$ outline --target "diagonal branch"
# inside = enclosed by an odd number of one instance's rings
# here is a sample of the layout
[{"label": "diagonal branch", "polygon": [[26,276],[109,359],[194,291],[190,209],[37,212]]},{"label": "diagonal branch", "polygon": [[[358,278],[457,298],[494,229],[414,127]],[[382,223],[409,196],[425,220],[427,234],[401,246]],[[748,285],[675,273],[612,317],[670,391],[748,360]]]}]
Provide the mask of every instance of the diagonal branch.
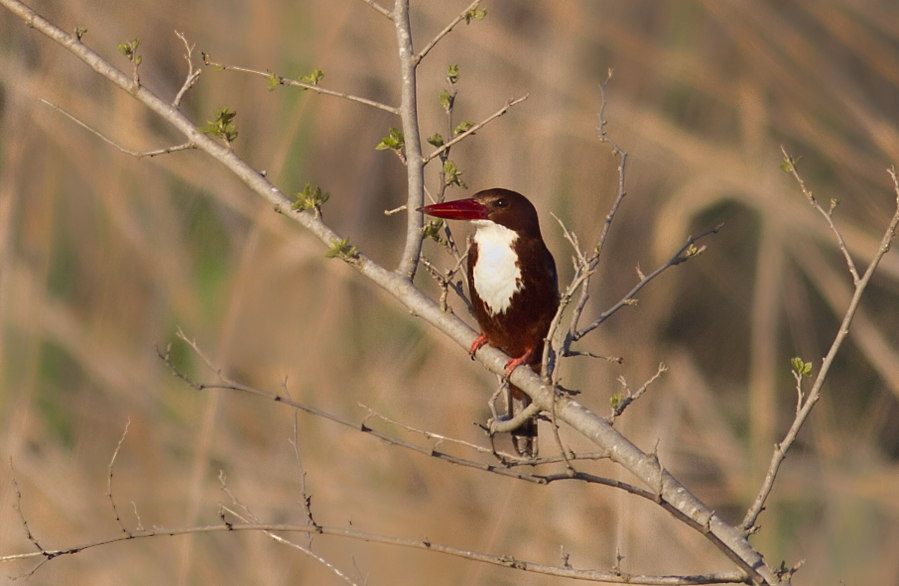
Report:
[{"label": "diagonal branch", "polygon": [[577,341],[597,327],[624,306],[632,304],[635,295],[651,281],[667,269],[679,264],[701,253],[704,248],[695,248],[694,244],[701,239],[711,234],[716,234],[724,224],[720,224],[696,236],[690,236],[685,244],[666,262],[651,273],[645,276],[619,301],[600,315],[589,325],[572,333],[572,340]]},{"label": "diagonal branch", "polygon": [[146,151],[134,151],[109,138],[70,113],[58,105],[43,98],[39,98],[41,102],[53,108],[77,124],[98,137],[121,152],[139,159],[145,157],[152,157],[176,152],[184,150],[190,150],[198,147],[190,142],[184,144]]},{"label": "diagonal branch", "polygon": [[414,57],[416,66],[446,35],[447,35],[452,31],[455,26],[459,24],[463,20],[465,20],[467,15],[480,5],[481,0],[474,0],[471,4],[456,17],[423,48],[420,53]]},{"label": "diagonal branch", "polygon": [[853,284],[858,285],[860,278],[854,263],[849,253],[845,242],[840,232],[833,221],[833,211],[839,201],[833,199],[829,211],[824,209],[810,190],[808,190],[803,179],[800,176],[796,168],[796,161],[788,155],[785,148],[781,145],[780,149],[784,157],[782,167],[789,172],[796,180],[802,192],[806,197],[811,205],[826,219],[838,242],[838,245],[844,257],[853,280]]},{"label": "diagonal branch", "polygon": [[393,13],[379,4],[373,0],[362,0],[372,8],[387,18],[391,20],[393,19]]},{"label": "diagonal branch", "polygon": [[423,158],[423,163],[426,164],[439,155],[485,126],[493,120],[502,116],[512,107],[528,99],[529,95],[525,95],[519,98],[509,100],[501,109],[482,121],[472,126],[466,131],[458,135],[451,140],[443,144],[437,149]]},{"label": "diagonal branch", "polygon": [[396,115],[400,115],[400,109],[389,105],[366,98],[325,88],[315,84],[283,77],[268,71],[263,71],[237,66],[220,64],[212,61],[209,54],[203,53],[204,65],[215,67],[223,71],[234,71],[261,76],[267,79],[277,80],[278,84],[288,86],[297,87],[306,90],[310,90],[319,94],[331,96],[366,105]]},{"label": "diagonal branch", "polygon": [[[889,249],[899,226],[899,181],[894,167],[888,170],[893,181],[896,194],[896,210],[883,236],[879,247],[864,273],[855,283],[855,290],[839,329],[829,350],[823,361],[819,372],[808,395],[805,399],[783,441],[776,445],[768,470],[759,492],[747,511],[741,526],[747,534],[751,533],[756,521],[764,508],[764,504],[770,494],[780,466],[815,404],[819,400],[824,382],[839,349],[849,332],[850,326],[863,294],[883,256]],[[840,246],[844,246],[840,238]]]}]

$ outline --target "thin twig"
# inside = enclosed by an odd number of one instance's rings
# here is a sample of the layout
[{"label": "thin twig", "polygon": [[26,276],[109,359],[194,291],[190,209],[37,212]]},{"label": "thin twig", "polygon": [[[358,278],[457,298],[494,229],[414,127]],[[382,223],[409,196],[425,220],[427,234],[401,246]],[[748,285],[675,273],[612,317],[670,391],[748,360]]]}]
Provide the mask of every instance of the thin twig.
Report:
[{"label": "thin twig", "polygon": [[237,66],[220,64],[212,61],[209,54],[202,53],[205,65],[216,67],[223,71],[232,71],[246,73],[261,76],[267,79],[274,77],[280,85],[291,86],[313,91],[320,94],[335,97],[362,104],[388,112],[395,115],[400,115],[400,109],[383,103],[358,96],[325,88],[318,85],[284,77],[274,74],[269,71],[263,71]]},{"label": "thin twig", "polygon": [[[32,533],[22,509],[22,495],[19,488],[12,460],[10,456],[9,461],[11,480],[15,496],[14,507],[18,514],[23,527],[26,538],[33,544],[38,551],[30,554],[21,554],[15,559],[28,558],[39,556],[44,556],[33,568],[20,577],[28,578],[32,575],[44,564],[57,556],[43,548]],[[0,562],[4,561],[4,557],[0,557]]]},{"label": "thin twig", "polygon": [[[388,418],[363,405],[369,414],[361,424],[295,401],[290,398],[237,383],[229,379],[219,370],[215,368],[209,358],[204,354],[195,341],[188,339],[179,327],[176,334],[178,338],[187,343],[206,365],[224,384],[197,383],[176,368],[167,355],[158,352],[159,357],[166,363],[176,376],[196,390],[219,389],[245,392],[289,405],[297,409],[372,435],[389,443],[458,464],[469,467],[510,476],[540,484],[550,481],[551,477],[538,475],[513,473],[507,475],[505,469],[491,465],[455,457],[435,449],[418,446],[369,427],[365,422],[373,416],[430,438],[440,438],[438,444],[444,441],[469,447],[481,453],[494,453],[493,451],[464,441],[421,430]],[[584,460],[608,459],[608,454],[600,453],[584,453],[575,455],[573,459]],[[552,457],[535,460],[526,460],[528,464],[548,464],[560,462],[559,458]],[[534,411],[524,411],[520,420],[510,429],[519,428],[520,424],[538,411],[534,407]]]},{"label": "thin twig", "polygon": [[[575,272],[569,285],[561,296],[559,308],[552,322],[544,349],[543,364],[543,372],[550,375],[554,383],[558,385],[559,375],[554,365],[555,355],[570,356],[570,350],[579,326],[580,320],[590,296],[590,280],[595,272],[613,220],[626,195],[625,185],[627,154],[606,132],[605,127],[607,123],[604,116],[607,103],[605,89],[612,76],[612,69],[609,69],[605,80],[600,86],[600,104],[597,130],[599,142],[610,144],[613,156],[619,157],[618,174],[618,192],[612,205],[606,215],[600,235],[591,255],[587,256],[581,249],[577,236],[566,228],[559,218],[556,218],[562,227],[566,238],[571,244],[575,252]],[[563,315],[579,288],[580,294],[569,319],[567,332],[563,339],[556,342],[556,333],[561,325]]]},{"label": "thin twig", "polygon": [[604,89],[611,79],[613,71],[609,68],[606,80],[600,86],[601,105],[598,117],[598,136],[600,141],[609,144],[612,148],[612,154],[619,157],[618,174],[618,194],[606,216],[600,236],[594,249],[595,260],[592,262],[598,262],[606,240],[610,230],[611,224],[626,195],[625,184],[626,166],[628,154],[611,136],[606,133],[605,127],[607,123],[604,114],[607,103]]},{"label": "thin twig", "polygon": [[785,170],[788,170],[797,181],[801,190],[811,204],[818,212],[822,214],[837,238],[839,248],[843,255],[853,279],[853,284],[858,285],[860,278],[854,263],[843,238],[833,221],[833,211],[838,203],[838,200],[832,200],[830,210],[825,210],[818,201],[807,188],[804,181],[799,175],[795,165],[796,161],[793,157],[789,156],[782,145],[781,150],[784,156],[783,163]]},{"label": "thin twig", "polygon": [[[309,547],[305,547],[284,538],[272,531],[263,529],[264,534],[276,542],[293,547],[305,555],[312,558],[333,572],[337,576],[353,586],[358,586],[349,576],[327,560],[312,551]],[[224,512],[229,513],[240,520],[244,524],[260,524],[260,520],[250,511],[249,507],[240,502],[227,486],[224,473],[220,472],[219,477],[221,488],[232,500],[234,504],[244,510],[246,514],[246,518],[232,509],[222,506],[221,518],[229,528],[233,529],[236,525],[226,520]],[[306,532],[307,542],[311,543],[311,538],[314,533],[319,533],[320,526],[313,523],[309,525],[315,530]]]},{"label": "thin twig", "polygon": [[[306,481],[306,473],[303,464],[299,448],[299,437],[298,412],[295,408],[292,412],[292,419],[293,433],[292,437],[289,441],[293,449],[295,462],[297,469],[299,486],[303,510],[307,523],[311,526],[317,526],[312,515],[311,506],[311,495],[307,494]],[[307,534],[307,548],[312,548],[312,533]],[[290,393],[286,378],[282,385],[286,394],[290,397]]]},{"label": "thin twig", "polygon": [[609,418],[610,423],[620,416],[629,405],[640,398],[657,379],[670,369],[666,364],[661,363],[658,368],[656,373],[648,380],[635,392],[632,395],[627,387],[626,382],[622,381],[628,393],[626,397],[623,397],[613,409],[612,413]]},{"label": "thin twig", "polygon": [[308,413],[369,434],[395,446],[402,447],[452,463],[467,467],[483,470],[544,485],[545,480],[538,476],[516,472],[502,467],[469,460],[448,454],[430,447],[423,447],[400,439],[370,427],[364,423],[356,422],[295,401],[280,394],[275,394],[235,382],[229,379],[221,372],[213,367],[199,349],[195,342],[187,339],[179,329],[177,336],[191,346],[206,363],[208,368],[222,380],[222,384],[200,383],[194,381],[175,367],[167,355],[158,352],[159,357],[166,363],[176,376],[180,378],[196,390],[217,389],[239,391],[266,398],[273,401],[285,404]]},{"label": "thin twig", "polygon": [[393,20],[393,14],[387,9],[372,0],[362,0],[372,8],[386,17],[390,20]]},{"label": "thin twig", "polygon": [[466,18],[466,15],[473,10],[479,5],[481,0],[474,0],[471,4],[456,17],[425,46],[414,58],[416,65],[448,34],[452,31],[453,28]]},{"label": "thin twig", "polygon": [[117,509],[114,499],[112,489],[113,469],[116,458],[121,448],[129,429],[131,421],[129,417],[122,435],[115,449],[110,461],[108,468],[107,497],[108,497],[117,522],[119,526],[124,534],[129,534],[128,530],[126,529]]},{"label": "thin twig", "polygon": [[175,108],[179,108],[182,100],[190,88],[194,85],[201,74],[202,70],[194,68],[192,60],[192,54],[196,45],[190,45],[182,32],[175,31],[175,34],[181,39],[185,46],[186,50],[185,58],[188,64],[188,74],[182,87],[177,94],[172,104]]},{"label": "thin twig", "polygon": [[482,121],[474,125],[464,132],[456,136],[423,158],[423,162],[426,164],[434,158],[464,139],[473,134],[495,119],[500,117],[506,113],[510,108],[528,99],[529,95],[527,94],[518,98],[508,100],[503,107]]},{"label": "thin twig", "polygon": [[447,269],[445,274],[441,273],[440,270],[422,255],[421,262],[435,281],[437,282],[441,289],[440,303],[442,311],[449,311],[448,300],[448,292],[451,288],[465,304],[469,312],[473,312],[473,306],[464,291],[464,285],[461,278],[457,280],[455,277],[466,257],[461,257],[453,268]]},{"label": "thin twig", "polygon": [[565,464],[568,477],[576,477],[578,472],[574,467],[571,460],[568,448],[564,444],[561,437],[560,428],[556,416],[556,409],[557,401],[554,399],[550,413],[550,418],[553,435]]},{"label": "thin twig", "polygon": [[462,446],[484,454],[489,454],[493,452],[488,448],[459,439],[447,436],[430,431],[417,428],[388,417],[359,402],[359,406],[366,410],[370,416],[380,419],[385,422],[399,427],[407,431],[421,435],[430,440],[435,440],[435,447],[444,442]]},{"label": "thin twig", "polygon": [[695,236],[690,236],[684,246],[680,249],[665,263],[651,273],[645,276],[618,302],[599,316],[593,323],[574,333],[572,341],[577,341],[594,329],[625,305],[632,305],[634,297],[643,287],[670,267],[677,265],[701,253],[705,247],[696,248],[692,246],[699,240],[709,235],[717,233],[724,224],[720,224]]},{"label": "thin twig", "polygon": [[179,145],[154,150],[144,151],[134,151],[125,147],[101,133],[62,108],[58,105],[43,98],[39,98],[40,101],[55,109],[67,117],[80,126],[84,128],[121,152],[132,156],[139,159],[145,157],[152,157],[185,150],[195,149],[197,146],[190,142]]}]

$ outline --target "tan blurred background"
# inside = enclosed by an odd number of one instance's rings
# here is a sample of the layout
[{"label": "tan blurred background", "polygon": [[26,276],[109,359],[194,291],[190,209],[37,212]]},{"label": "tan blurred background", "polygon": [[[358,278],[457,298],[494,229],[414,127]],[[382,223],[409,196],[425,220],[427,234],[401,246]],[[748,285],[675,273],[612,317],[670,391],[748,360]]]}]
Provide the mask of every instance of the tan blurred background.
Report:
[{"label": "tan blurred background", "polygon": [[[657,448],[663,464],[729,521],[738,523],[763,477],[772,448],[792,421],[796,397],[788,360],[799,355],[819,367],[852,292],[848,272],[826,225],[779,166],[784,144],[820,201],[840,200],[835,217],[859,266],[866,267],[896,202],[886,167],[899,161],[899,5],[890,0],[564,2],[486,1],[487,20],[458,28],[422,63],[419,94],[423,137],[445,130],[438,96],[447,64],[460,66],[456,120],[479,121],[514,96],[530,98],[452,152],[470,191],[504,185],[534,199],[564,280],[570,275],[569,249],[550,211],[592,244],[617,190],[617,161],[596,137],[599,85],[614,68],[607,90],[607,130],[628,153],[627,197],[612,229],[590,307],[593,316],[619,299],[637,281],[635,266],[651,271],[693,234],[725,221],[703,255],[666,273],[579,348],[625,358],[621,366],[579,358],[563,363],[565,385],[583,390],[582,402],[604,415],[620,375],[635,389],[665,361],[672,370],[616,424],[644,450]],[[129,419],[131,428],[117,459],[114,492],[126,526],[171,526],[217,523],[220,469],[233,492],[263,521],[301,523],[299,476],[292,452],[292,412],[239,393],[192,390],[169,374],[154,350],[173,342],[174,357],[199,379],[214,379],[174,336],[180,325],[222,369],[242,382],[277,391],[285,379],[294,398],[346,417],[364,418],[362,403],[405,423],[478,443],[494,378],[342,263],[324,259],[324,248],[198,151],[140,160],[122,154],[39,101],[49,99],[132,150],[158,148],[181,142],[159,119],[5,10],[0,10],[0,452],[0,555],[31,551],[17,514],[7,459],[12,459],[30,527],[45,548],[70,546],[119,532],[106,495],[109,460]],[[557,564],[561,546],[574,567],[610,568],[619,549],[624,571],[639,573],[692,573],[732,569],[712,546],[653,506],[608,488],[566,484],[537,487],[443,464],[301,413],[298,439],[317,522]],[[753,542],[772,564],[807,560],[793,584],[899,584],[899,254],[887,255],[814,413],[784,467]],[[88,28],[83,42],[125,70],[129,67],[115,45],[139,37],[143,84],[171,100],[187,73],[178,30],[217,61],[298,78],[320,67],[330,88],[396,104],[399,96],[392,24],[359,0],[268,2],[43,0],[30,5],[63,29]],[[238,112],[235,151],[289,194],[311,181],[331,193],[324,219],[370,256],[392,268],[399,259],[404,217],[382,213],[404,203],[405,174],[395,156],[373,148],[398,120],[364,106],[282,87],[269,93],[262,78],[206,68],[182,107],[200,126],[225,104]],[[46,563],[29,584],[329,584],[341,582],[319,564],[258,534],[214,534],[118,544]],[[429,553],[320,536],[314,550],[363,584],[559,584],[554,580]],[[468,2],[413,2],[414,42],[419,49]],[[33,567],[23,563],[0,566],[1,582]],[[589,469],[630,481],[626,474],[602,464]],[[543,453],[555,450],[544,426]],[[446,263],[431,243],[427,257]],[[434,290],[423,270],[416,282]]]}]

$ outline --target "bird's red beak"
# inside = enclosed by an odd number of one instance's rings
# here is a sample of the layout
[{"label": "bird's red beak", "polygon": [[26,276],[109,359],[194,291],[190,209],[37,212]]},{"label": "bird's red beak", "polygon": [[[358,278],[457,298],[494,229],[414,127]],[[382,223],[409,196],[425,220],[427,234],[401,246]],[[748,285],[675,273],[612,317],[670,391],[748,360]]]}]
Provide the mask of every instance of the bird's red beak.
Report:
[{"label": "bird's red beak", "polygon": [[468,220],[487,219],[489,208],[485,205],[471,198],[428,205],[417,209],[428,215],[436,217],[459,220]]}]

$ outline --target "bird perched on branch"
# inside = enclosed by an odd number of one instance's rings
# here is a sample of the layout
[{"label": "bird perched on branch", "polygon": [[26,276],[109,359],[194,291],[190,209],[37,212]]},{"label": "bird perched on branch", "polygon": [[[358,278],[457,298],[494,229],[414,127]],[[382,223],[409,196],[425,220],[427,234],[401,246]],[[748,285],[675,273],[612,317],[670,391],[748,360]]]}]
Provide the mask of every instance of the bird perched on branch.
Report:
[{"label": "bird perched on branch", "polygon": [[[495,188],[479,192],[470,198],[424,206],[419,210],[434,217],[469,221],[477,228],[468,251],[468,271],[469,291],[475,314],[481,333],[469,349],[472,355],[487,342],[512,357],[505,366],[505,378],[509,377],[514,369],[523,364],[530,366],[535,372],[540,373],[545,337],[560,303],[555,262],[542,238],[537,212],[529,200],[519,193],[505,189]],[[532,418],[512,432],[513,445],[520,455],[532,458],[537,457],[537,420]],[[513,418],[531,403],[531,398],[515,386],[510,385],[509,418]]]}]

